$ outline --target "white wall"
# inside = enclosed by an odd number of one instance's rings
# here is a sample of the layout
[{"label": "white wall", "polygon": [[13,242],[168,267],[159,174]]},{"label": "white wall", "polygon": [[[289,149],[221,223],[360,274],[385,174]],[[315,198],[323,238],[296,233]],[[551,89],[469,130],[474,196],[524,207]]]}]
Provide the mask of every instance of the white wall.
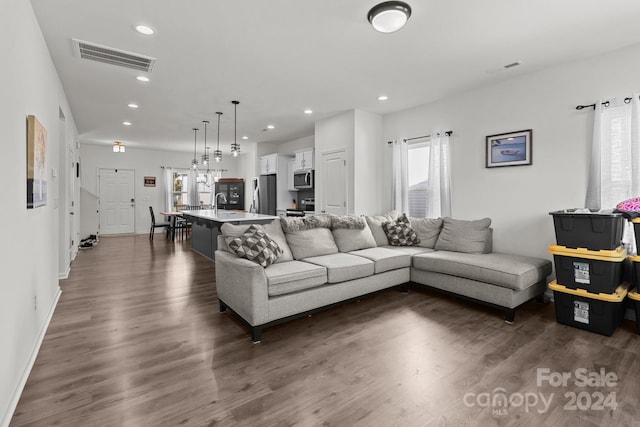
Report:
[{"label": "white wall", "polygon": [[[59,235],[59,185],[62,190],[68,184],[52,177],[52,170],[59,170],[59,153],[62,146],[71,144],[77,133],[63,90],[29,1],[20,0],[3,0],[0,16],[0,51],[4,54],[0,82],[0,135],[3,151],[0,161],[0,173],[4,184],[2,216],[4,245],[0,245],[0,256],[3,278],[0,287],[0,397],[0,426],[8,424],[46,328],[51,313],[59,295],[58,274],[59,238],[69,238]],[[34,114],[47,131],[46,168],[48,178],[48,201],[46,206],[31,210],[26,208],[26,116]],[[59,112],[61,108],[66,118],[64,132],[60,132]],[[61,133],[68,141],[59,141]]]},{"label": "white wall", "polygon": [[372,165],[380,165],[383,161],[381,148],[382,144],[382,116],[359,110],[355,110],[354,160],[353,175],[354,182],[354,195],[353,214],[370,214],[379,212],[382,208],[382,201],[379,189],[382,184],[382,176],[378,167],[372,167]]},{"label": "white wall", "polygon": [[294,140],[288,142],[284,142],[277,145],[277,153],[285,155],[294,155],[296,151],[301,151],[307,149],[313,149],[315,146],[315,139],[313,134],[309,136],[305,137]]},{"label": "white wall", "polygon": [[[452,130],[452,216],[461,219],[491,217],[494,223],[494,250],[544,257],[548,257],[547,248],[555,240],[552,219],[547,213],[558,209],[584,206],[590,150],[593,114],[591,110],[576,111],[576,104],[590,104],[599,99],[620,95],[629,95],[640,89],[640,45],[608,54],[558,66],[408,110],[384,117],[384,138],[390,139],[423,135],[434,130]],[[485,169],[485,136],[523,129],[533,129],[533,165]],[[390,207],[390,182],[386,184],[383,197],[384,211]],[[385,175],[390,177],[390,163],[386,162]]]},{"label": "white wall", "polygon": [[[164,173],[160,166],[189,169],[193,156],[192,152],[181,152],[141,149],[126,146],[126,153],[113,153],[111,145],[100,145],[81,143],[81,169],[82,187],[86,190],[99,196],[98,181],[98,169],[129,169],[135,171],[135,196],[136,200],[135,231],[142,234],[148,233],[150,225],[150,218],[148,206],[153,206],[154,212],[159,212],[165,209],[164,202]],[[211,164],[211,169],[228,169],[223,173],[222,178],[233,178],[239,176],[239,160],[230,156],[224,156],[222,162]],[[156,187],[144,187],[144,176],[156,176]]]}]

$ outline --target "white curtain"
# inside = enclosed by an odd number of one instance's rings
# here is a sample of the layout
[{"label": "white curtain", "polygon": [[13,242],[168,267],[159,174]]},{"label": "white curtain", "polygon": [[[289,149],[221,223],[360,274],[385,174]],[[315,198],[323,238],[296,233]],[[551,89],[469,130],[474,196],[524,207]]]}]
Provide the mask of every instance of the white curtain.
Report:
[{"label": "white curtain", "polygon": [[198,170],[190,167],[188,178],[188,204],[191,206],[198,206],[200,203],[200,195],[198,189],[198,184],[197,180],[198,176]]},{"label": "white curtain", "polygon": [[427,218],[451,217],[451,187],[450,164],[450,137],[445,133],[433,132],[430,140],[428,144],[429,154],[429,159],[427,189]]},{"label": "white curtain", "polygon": [[165,167],[164,170],[164,212],[171,212],[173,209],[173,169],[169,167]]},{"label": "white curtain", "polygon": [[[639,93],[634,93],[630,100],[623,97],[611,99],[605,101],[601,100],[595,103],[594,125],[590,171],[585,205],[589,208],[596,209],[613,209],[619,202],[634,197],[640,197],[640,108]],[[633,252],[634,237],[630,224],[625,231],[624,241]]]},{"label": "white curtain", "polygon": [[408,147],[406,142],[402,139],[393,142],[392,165],[392,209],[402,213],[403,212],[408,212],[409,205],[408,198]]},{"label": "white curtain", "polygon": [[640,196],[640,114],[638,94],[634,94],[628,102],[621,98],[610,99],[608,107],[603,105],[603,101],[596,102],[591,163],[586,202],[586,207],[594,209],[614,209],[617,203],[629,198]]}]

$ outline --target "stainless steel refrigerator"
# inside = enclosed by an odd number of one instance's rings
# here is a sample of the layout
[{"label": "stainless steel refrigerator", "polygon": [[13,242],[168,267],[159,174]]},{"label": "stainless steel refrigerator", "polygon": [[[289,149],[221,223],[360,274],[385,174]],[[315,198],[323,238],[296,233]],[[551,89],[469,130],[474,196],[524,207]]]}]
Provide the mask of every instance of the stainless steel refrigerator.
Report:
[{"label": "stainless steel refrigerator", "polygon": [[276,174],[259,176],[257,193],[258,195],[258,214],[276,215],[277,204],[276,183]]}]

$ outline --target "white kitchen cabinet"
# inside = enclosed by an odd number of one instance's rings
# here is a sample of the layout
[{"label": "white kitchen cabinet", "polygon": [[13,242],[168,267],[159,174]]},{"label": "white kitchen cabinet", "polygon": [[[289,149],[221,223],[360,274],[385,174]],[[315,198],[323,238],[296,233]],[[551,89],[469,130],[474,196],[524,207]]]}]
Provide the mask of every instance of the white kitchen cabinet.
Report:
[{"label": "white kitchen cabinet", "polygon": [[309,148],[308,150],[300,151],[295,153],[295,171],[306,171],[314,169],[314,150]]},{"label": "white kitchen cabinet", "polygon": [[276,174],[278,170],[278,154],[273,154],[269,155],[260,157],[260,175]]},{"label": "white kitchen cabinet", "polygon": [[299,190],[295,188],[294,183],[294,179],[295,163],[296,165],[295,159],[290,159],[287,163],[287,177],[288,191],[297,191]]}]

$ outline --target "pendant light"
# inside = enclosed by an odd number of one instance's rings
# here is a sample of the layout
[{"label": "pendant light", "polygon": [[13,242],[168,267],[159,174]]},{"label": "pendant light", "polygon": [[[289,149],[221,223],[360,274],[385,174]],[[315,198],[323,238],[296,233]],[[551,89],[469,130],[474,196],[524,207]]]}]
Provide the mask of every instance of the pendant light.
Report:
[{"label": "pendant light", "polygon": [[368,12],[368,19],[372,26],[379,32],[388,33],[394,32],[403,27],[411,15],[411,8],[407,3],[400,1],[386,1],[375,6]]},{"label": "pendant light", "polygon": [[194,156],[192,162],[192,167],[194,170],[197,169],[198,163],[196,151],[197,131],[200,129],[196,128],[193,128],[194,134]]},{"label": "pendant light", "polygon": [[234,142],[231,146],[231,152],[233,156],[234,157],[238,157],[240,153],[240,146],[237,142],[237,106],[239,103],[239,101],[235,100],[230,102],[235,105],[234,106]]},{"label": "pendant light", "polygon": [[224,113],[220,112],[216,112],[217,116],[218,116],[217,121],[218,121],[217,136],[217,147],[215,151],[214,152],[214,158],[216,162],[220,162],[222,159],[222,153],[220,149],[220,123],[221,115]]},{"label": "pendant light", "polygon": [[203,120],[204,128],[204,152],[201,158],[202,164],[203,165],[208,165],[209,161],[209,157],[207,143],[207,126],[209,122],[208,120]]}]

